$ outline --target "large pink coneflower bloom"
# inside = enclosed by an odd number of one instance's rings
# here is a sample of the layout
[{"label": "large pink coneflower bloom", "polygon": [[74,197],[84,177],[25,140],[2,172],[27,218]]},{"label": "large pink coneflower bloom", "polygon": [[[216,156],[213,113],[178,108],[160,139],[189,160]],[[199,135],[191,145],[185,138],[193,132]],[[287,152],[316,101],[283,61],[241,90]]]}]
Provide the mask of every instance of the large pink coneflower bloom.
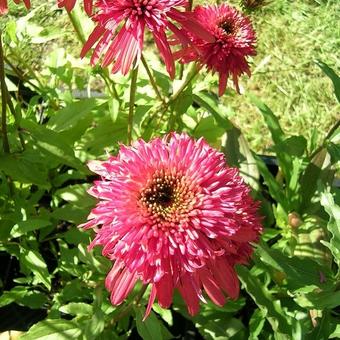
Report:
[{"label": "large pink coneflower bloom", "polygon": [[[70,12],[74,7],[77,1],[78,0],[57,0],[58,2],[58,7],[61,7],[59,8],[65,7],[66,9],[66,10]],[[87,14],[89,15],[93,14],[92,13],[93,4],[94,0],[84,0],[84,8]]]},{"label": "large pink coneflower bloom", "polygon": [[256,42],[256,37],[250,19],[234,8],[226,4],[221,5],[197,6],[194,10],[194,16],[216,39],[212,42],[208,42],[202,39],[197,36],[191,35],[191,40],[192,44],[189,48],[185,49],[179,54],[184,62],[196,61],[205,66],[210,70],[219,74],[219,94],[220,96],[225,92],[228,78],[231,77],[238,92],[239,92],[238,77],[245,72],[250,77],[250,69],[247,60],[247,56],[252,56],[256,54],[255,46]]},{"label": "large pink coneflower bloom", "polygon": [[192,19],[191,13],[187,12],[181,12],[177,9],[184,8],[187,4],[187,0],[98,0],[95,4],[98,13],[93,18],[97,23],[96,27],[85,44],[81,53],[82,58],[87,53],[92,46],[96,45],[90,63],[95,64],[102,57],[102,66],[105,67],[114,62],[112,70],[113,73],[120,71],[125,75],[131,68],[132,64],[140,59],[144,42],[144,34],[146,27],[152,34],[161,56],[165,63],[168,72],[172,78],[175,72],[174,60],[167,37],[166,31],[170,30],[182,40],[186,38],[171,20],[178,23],[193,34],[197,34],[210,41],[214,38],[198,23]]},{"label": "large pink coneflower bloom", "polygon": [[115,305],[121,304],[139,279],[145,285],[152,285],[146,315],[150,312],[153,303],[157,298],[159,305],[165,308],[171,306],[174,289],[177,288],[187,304],[188,311],[192,316],[199,311],[199,301],[205,301],[205,293],[216,305],[223,305],[228,297],[234,299],[239,295],[239,283],[234,268],[235,264],[247,262],[252,252],[251,242],[257,241],[261,229],[260,220],[257,214],[258,204],[254,202],[249,193],[249,189],[244,183],[237,170],[226,165],[223,154],[210,147],[203,139],[194,140],[185,134],[171,134],[162,138],[157,138],[147,143],[141,140],[128,147],[122,146],[117,156],[112,156],[106,161],[93,161],[89,163],[89,168],[101,177],[88,192],[100,200],[89,216],[89,221],[82,226],[86,228],[94,228],[96,236],[90,246],[103,245],[103,254],[115,263],[106,279],[106,287],[111,293],[111,302]]},{"label": "large pink coneflower bloom", "polygon": [[[7,13],[8,11],[8,4],[7,0],[0,0],[0,15],[3,15]],[[30,0],[22,0],[24,3],[27,9],[29,9],[31,4],[30,5]],[[22,1],[19,0],[14,0],[15,3],[18,4]]]}]

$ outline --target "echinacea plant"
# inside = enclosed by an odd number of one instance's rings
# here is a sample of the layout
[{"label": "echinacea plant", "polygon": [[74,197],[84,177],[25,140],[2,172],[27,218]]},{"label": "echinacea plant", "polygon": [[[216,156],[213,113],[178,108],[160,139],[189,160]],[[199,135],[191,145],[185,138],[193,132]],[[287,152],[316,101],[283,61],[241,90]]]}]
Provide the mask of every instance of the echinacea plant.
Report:
[{"label": "echinacea plant", "polygon": [[[322,145],[317,145],[317,132],[310,143],[302,136],[286,136],[274,113],[248,90],[260,91],[261,76],[272,77],[273,72],[257,72],[270,61],[269,49],[260,48],[257,56],[257,38],[266,22],[250,9],[259,8],[268,1],[242,1],[237,8],[225,1],[147,0],[52,0],[43,5],[34,0],[0,0],[0,13],[3,24],[0,33],[0,86],[1,90],[0,151],[0,258],[5,264],[0,270],[0,332],[8,317],[16,319],[13,328],[28,330],[21,340],[50,339],[137,339],[137,332],[144,340],[186,338],[185,331],[194,332],[191,338],[220,339],[330,339],[338,337],[339,257],[338,209],[335,204],[331,184],[338,155],[339,122],[331,129]],[[260,156],[251,150],[241,131],[230,119],[252,119],[244,109],[243,100],[258,108],[272,137],[271,156]],[[339,98],[339,77],[323,62],[316,63],[330,77]],[[36,320],[15,317],[22,305],[40,313]],[[66,26],[61,32],[46,26],[53,20]],[[255,82],[243,87],[242,80],[256,73]],[[67,29],[74,30],[75,43]],[[251,66],[262,59],[254,72]],[[30,46],[44,46],[33,51]],[[61,41],[69,45],[63,50]]]}]

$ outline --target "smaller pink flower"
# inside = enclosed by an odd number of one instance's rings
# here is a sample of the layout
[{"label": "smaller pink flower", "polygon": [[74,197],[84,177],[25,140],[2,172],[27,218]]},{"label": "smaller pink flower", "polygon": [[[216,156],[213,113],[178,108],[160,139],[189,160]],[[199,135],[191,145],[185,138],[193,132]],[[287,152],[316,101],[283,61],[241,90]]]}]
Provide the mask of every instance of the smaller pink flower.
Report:
[{"label": "smaller pink flower", "polygon": [[[75,5],[77,0],[58,0],[58,7],[60,8],[65,7],[68,12],[69,12],[73,9]],[[90,15],[92,14],[93,5],[93,1],[95,0],[84,0],[84,8],[87,14]]]},{"label": "smaller pink flower", "polygon": [[188,47],[177,54],[185,62],[196,61],[205,66],[210,70],[219,74],[219,95],[221,96],[225,91],[228,78],[231,76],[237,91],[239,92],[238,79],[244,72],[250,77],[250,69],[247,60],[247,56],[252,56],[256,54],[255,48],[256,38],[250,19],[234,8],[225,4],[220,5],[198,6],[194,9],[194,17],[206,30],[212,34],[215,38],[213,42],[209,42],[188,33],[192,44]]},{"label": "smaller pink flower", "polygon": [[93,20],[98,23],[85,44],[81,53],[81,57],[84,57],[89,50],[95,45],[94,52],[91,59],[91,63],[95,64],[102,58],[101,64],[103,68],[113,63],[112,74],[120,71],[123,75],[127,74],[133,64],[139,63],[143,48],[145,31],[148,30],[152,33],[154,41],[165,64],[169,74],[173,79],[175,72],[174,60],[167,34],[171,31],[176,35],[179,41],[188,40],[175,23],[184,28],[193,35],[198,35],[209,41],[213,41],[213,37],[200,24],[193,20],[191,12],[181,11],[179,9],[185,9],[188,3],[187,0],[99,0],[95,2],[96,13]]},{"label": "smaller pink flower", "polygon": [[[7,0],[0,0],[0,15],[3,15],[7,13],[8,11],[8,5]],[[27,9],[29,9],[31,5],[30,2],[30,0],[23,0],[24,3]],[[15,3],[18,4],[20,3],[20,0],[14,0]]]}]

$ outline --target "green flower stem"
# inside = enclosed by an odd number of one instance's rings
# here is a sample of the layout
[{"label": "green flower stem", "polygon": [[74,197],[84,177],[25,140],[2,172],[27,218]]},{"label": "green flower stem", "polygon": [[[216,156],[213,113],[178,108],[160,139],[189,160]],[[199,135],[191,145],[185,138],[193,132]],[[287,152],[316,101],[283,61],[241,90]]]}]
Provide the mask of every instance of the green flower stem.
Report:
[{"label": "green flower stem", "polygon": [[135,99],[137,87],[138,66],[137,66],[131,71],[131,75],[130,96],[129,105],[128,126],[127,132],[128,140],[128,144],[131,144],[132,140],[132,131],[133,127],[134,111]]},{"label": "green flower stem", "polygon": [[[155,106],[150,113],[149,117],[143,125],[145,127],[149,126],[149,125],[157,116],[159,113],[159,120],[158,118],[157,128],[158,128],[160,124],[162,119],[167,111],[170,105],[176,101],[176,100],[192,81],[198,73],[201,68],[202,67],[195,65],[197,64],[193,64],[181,86],[179,88],[169,99],[165,104]],[[172,128],[171,118],[169,121]]]},{"label": "green flower stem", "polygon": [[[199,65],[193,64],[187,75],[185,79],[182,83],[181,85],[175,93],[170,97],[167,108],[166,109],[168,108],[170,104],[175,102],[178,98],[186,89],[191,83],[198,73],[200,69]],[[173,130],[175,126],[175,120],[174,113],[172,110],[171,113],[169,120],[169,131]],[[162,112],[160,120],[162,119],[165,112]]]},{"label": "green flower stem", "polygon": [[156,94],[156,95],[161,102],[165,105],[165,101],[162,96],[159,90],[155,80],[153,76],[143,55],[141,56],[141,60],[148,75],[150,80],[150,82]]},{"label": "green flower stem", "polygon": [[1,93],[2,111],[1,120],[1,124],[3,140],[3,149],[4,153],[8,153],[10,152],[9,141],[8,141],[6,113],[7,111],[7,89],[5,81],[4,57],[2,41],[2,33],[0,30],[0,73]]},{"label": "green flower stem", "polygon": [[13,105],[10,95],[7,88],[6,87],[7,103],[10,110],[10,111],[14,117],[14,123],[17,130],[20,142],[23,150],[25,150],[25,142],[21,131],[20,124],[20,118],[16,110]]},{"label": "green flower stem", "polygon": [[169,102],[170,103],[175,101],[181,94],[187,88],[198,73],[200,71],[201,67],[194,63],[191,67],[185,79],[181,85],[175,93],[170,97]]},{"label": "green flower stem", "polygon": [[86,40],[85,35],[78,17],[75,13],[74,9],[73,11],[69,12],[67,12],[71,23],[78,37],[82,44],[84,44]]},{"label": "green flower stem", "polygon": [[119,104],[121,104],[121,100],[119,96],[114,82],[110,77],[107,69],[102,69],[100,73],[98,74],[101,76],[105,83],[108,89],[108,90],[113,97],[118,100]]}]

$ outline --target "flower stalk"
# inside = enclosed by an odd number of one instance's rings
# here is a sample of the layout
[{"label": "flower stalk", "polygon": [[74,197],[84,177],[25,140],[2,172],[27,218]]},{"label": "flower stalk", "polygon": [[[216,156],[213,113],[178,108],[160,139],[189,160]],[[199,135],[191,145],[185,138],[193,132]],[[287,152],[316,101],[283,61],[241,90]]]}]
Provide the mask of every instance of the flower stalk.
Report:
[{"label": "flower stalk", "polygon": [[155,80],[147,63],[143,55],[141,56],[141,60],[146,71],[150,80],[150,82],[156,94],[156,95],[161,102],[165,105],[165,101],[162,96],[159,90]]},{"label": "flower stalk", "polygon": [[70,12],[68,10],[67,12],[68,16],[73,27],[76,33],[78,38],[81,42],[83,44],[84,44],[86,40],[85,35],[80,23],[78,16],[76,15],[74,10]]},{"label": "flower stalk", "polygon": [[131,76],[130,95],[129,104],[128,125],[127,132],[128,140],[128,144],[131,144],[132,140],[133,121],[134,117],[134,109],[136,93],[137,88],[137,84],[138,66],[137,66],[131,70]]}]

